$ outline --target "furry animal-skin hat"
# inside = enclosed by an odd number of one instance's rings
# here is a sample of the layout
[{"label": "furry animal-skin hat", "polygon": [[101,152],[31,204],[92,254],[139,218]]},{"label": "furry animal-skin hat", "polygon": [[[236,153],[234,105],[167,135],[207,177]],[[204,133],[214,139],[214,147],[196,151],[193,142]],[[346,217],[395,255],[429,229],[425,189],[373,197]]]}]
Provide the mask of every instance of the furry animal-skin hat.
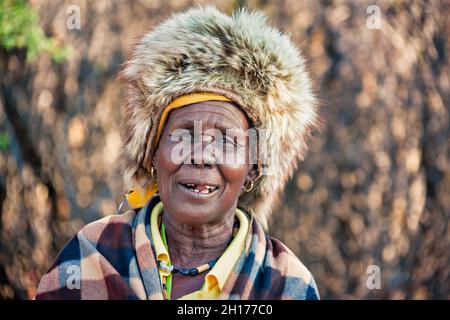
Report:
[{"label": "furry animal-skin hat", "polygon": [[263,13],[240,10],[229,16],[212,7],[191,9],[174,15],[143,37],[133,49],[131,58],[126,62],[120,76],[126,87],[126,133],[121,158],[121,162],[125,183],[131,185],[149,181],[152,155],[155,150],[155,136],[163,110],[176,98],[190,93],[205,92],[220,94],[235,102],[244,110],[255,127],[264,129],[267,146],[266,153],[260,161],[266,165],[265,174],[255,181],[253,189],[239,198],[238,207],[244,208],[253,214],[267,230],[267,220],[287,181],[292,175],[299,161],[306,153],[308,136],[318,123],[317,109],[304,59],[287,35],[267,25]]}]

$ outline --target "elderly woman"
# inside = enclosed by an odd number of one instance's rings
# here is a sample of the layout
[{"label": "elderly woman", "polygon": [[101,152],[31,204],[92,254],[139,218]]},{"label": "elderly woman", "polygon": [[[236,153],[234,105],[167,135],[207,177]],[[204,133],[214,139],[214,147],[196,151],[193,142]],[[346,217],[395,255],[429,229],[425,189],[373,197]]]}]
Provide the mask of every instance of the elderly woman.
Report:
[{"label": "elderly woman", "polygon": [[122,214],[107,217],[87,225],[68,243],[39,284],[36,299],[318,299],[319,295],[312,275],[294,254],[283,243],[266,235],[268,217],[286,182],[296,168],[296,163],[305,154],[307,137],[317,122],[316,108],[303,58],[287,36],[268,26],[261,14],[241,10],[230,17],[211,7],[194,9],[175,15],[140,40],[120,76],[127,88],[126,125],[128,135],[124,143],[122,162],[125,179],[133,188],[125,195],[130,209]]}]

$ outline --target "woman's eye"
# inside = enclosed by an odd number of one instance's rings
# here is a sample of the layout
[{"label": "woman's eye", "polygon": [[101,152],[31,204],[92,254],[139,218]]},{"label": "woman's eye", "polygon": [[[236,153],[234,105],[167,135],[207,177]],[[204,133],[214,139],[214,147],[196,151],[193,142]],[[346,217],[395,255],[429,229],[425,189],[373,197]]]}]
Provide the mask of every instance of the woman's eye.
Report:
[{"label": "woman's eye", "polygon": [[216,136],[210,135],[204,135],[203,138],[203,142],[212,143],[216,140],[215,137]]},{"label": "woman's eye", "polygon": [[170,138],[171,141],[176,142],[190,141],[191,135],[190,130],[186,129],[182,129],[180,130],[175,130],[175,131],[171,133]]},{"label": "woman's eye", "polygon": [[229,138],[230,137],[224,136],[223,137],[223,143],[226,145],[230,143],[231,142]]},{"label": "woman's eye", "polygon": [[223,137],[223,142],[225,146],[226,147],[230,148],[231,147],[237,146],[236,137],[226,136]]},{"label": "woman's eye", "polygon": [[171,141],[176,142],[183,141],[184,137],[182,135],[172,134],[171,137]]}]

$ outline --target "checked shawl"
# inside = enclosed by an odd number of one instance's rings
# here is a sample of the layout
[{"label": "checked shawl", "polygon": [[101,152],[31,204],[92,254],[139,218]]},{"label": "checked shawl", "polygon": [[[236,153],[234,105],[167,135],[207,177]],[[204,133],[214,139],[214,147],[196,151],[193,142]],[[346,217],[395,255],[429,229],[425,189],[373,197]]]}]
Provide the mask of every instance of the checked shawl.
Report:
[{"label": "checked shawl", "polygon": [[[59,254],[55,262],[41,279],[35,299],[163,299],[162,291],[149,227],[151,210],[160,200],[158,196],[154,196],[145,207],[137,211],[130,210],[120,215],[109,216],[89,224],[77,233]],[[222,289],[220,299],[319,299],[317,287],[311,274],[290,249],[281,242],[266,235],[262,227],[254,218],[250,226],[246,241],[246,251],[242,253]]]}]

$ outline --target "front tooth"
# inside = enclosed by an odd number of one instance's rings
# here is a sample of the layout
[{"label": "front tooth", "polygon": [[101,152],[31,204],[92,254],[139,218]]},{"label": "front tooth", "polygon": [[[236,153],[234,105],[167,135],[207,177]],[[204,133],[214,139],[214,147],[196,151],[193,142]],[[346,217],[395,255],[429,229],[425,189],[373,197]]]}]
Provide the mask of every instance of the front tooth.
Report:
[{"label": "front tooth", "polygon": [[205,189],[203,190],[199,193],[205,194],[209,193],[209,190]]},{"label": "front tooth", "polygon": [[199,190],[198,189],[194,189],[194,192],[199,192]]}]

